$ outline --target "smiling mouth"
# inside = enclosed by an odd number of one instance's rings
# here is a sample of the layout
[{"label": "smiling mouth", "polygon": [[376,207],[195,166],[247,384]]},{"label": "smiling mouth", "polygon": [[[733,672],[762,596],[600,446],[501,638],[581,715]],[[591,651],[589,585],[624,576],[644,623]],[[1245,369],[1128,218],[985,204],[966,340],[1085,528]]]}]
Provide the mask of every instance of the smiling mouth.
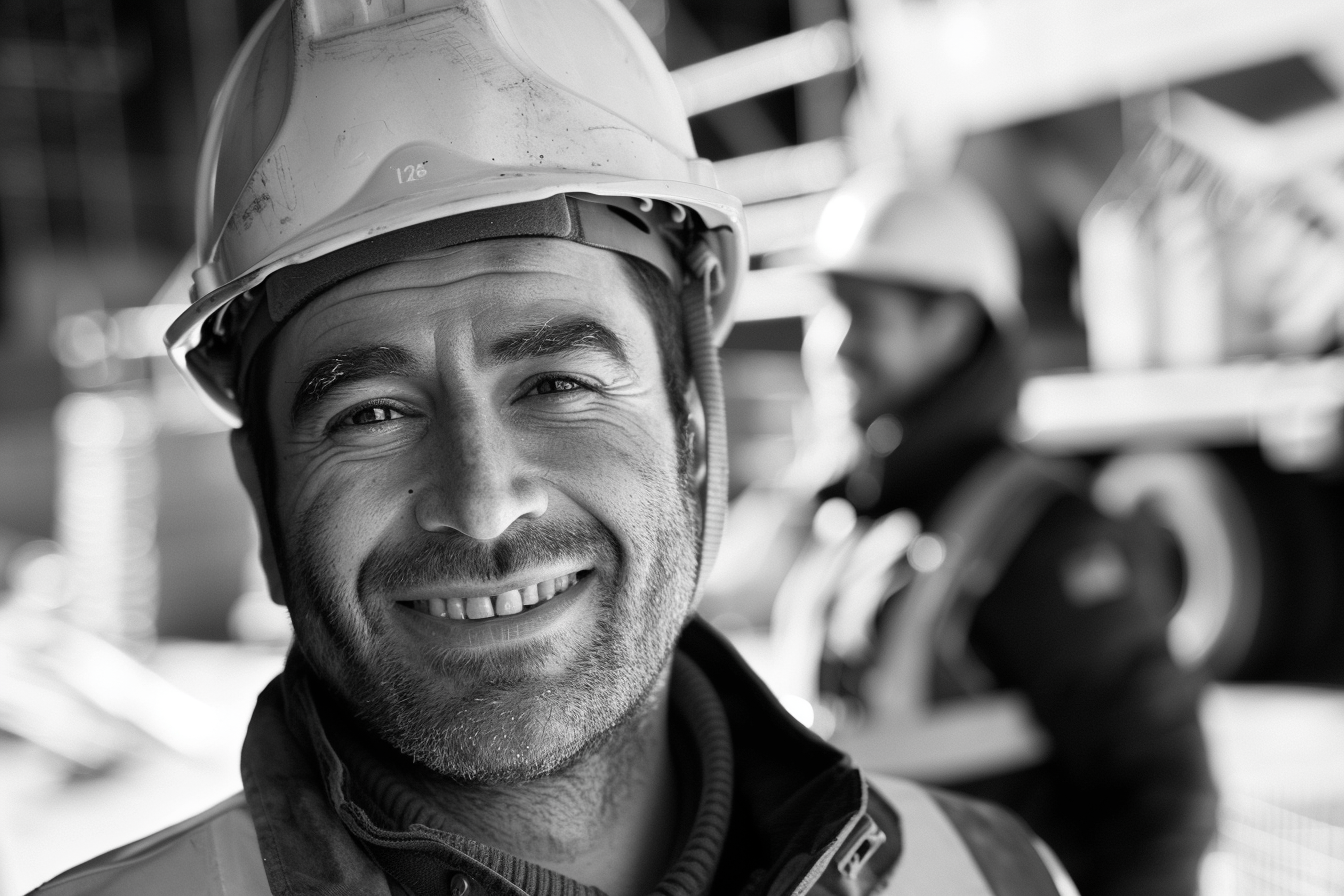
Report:
[{"label": "smiling mouth", "polygon": [[468,597],[433,598],[401,602],[414,611],[441,618],[469,621],[489,619],[498,616],[518,615],[543,604],[571,588],[587,575],[592,570],[583,570],[529,585],[524,588],[506,591],[498,594]]}]

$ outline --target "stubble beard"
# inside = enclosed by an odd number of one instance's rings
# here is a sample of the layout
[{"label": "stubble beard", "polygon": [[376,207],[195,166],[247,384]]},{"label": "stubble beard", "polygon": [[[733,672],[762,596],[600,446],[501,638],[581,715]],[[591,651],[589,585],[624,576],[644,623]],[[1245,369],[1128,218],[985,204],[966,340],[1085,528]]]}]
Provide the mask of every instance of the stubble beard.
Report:
[{"label": "stubble beard", "polygon": [[[647,480],[646,501],[630,517],[629,550],[622,550],[612,533],[596,521],[536,520],[516,523],[502,538],[488,546],[451,535],[429,536],[414,544],[375,552],[363,563],[358,585],[342,587],[323,548],[320,527],[327,505],[320,501],[303,519],[292,541],[293,574],[287,587],[298,644],[322,681],[367,729],[428,769],[462,783],[494,785],[528,781],[563,770],[600,748],[613,734],[637,721],[665,670],[692,607],[698,552],[696,503],[679,482]],[[589,644],[534,642],[493,651],[488,659],[448,651],[429,657],[408,655],[397,642],[391,612],[407,612],[366,596],[377,586],[430,583],[461,575],[471,578],[502,578],[515,569],[579,557],[597,561],[589,582],[593,634]]]}]

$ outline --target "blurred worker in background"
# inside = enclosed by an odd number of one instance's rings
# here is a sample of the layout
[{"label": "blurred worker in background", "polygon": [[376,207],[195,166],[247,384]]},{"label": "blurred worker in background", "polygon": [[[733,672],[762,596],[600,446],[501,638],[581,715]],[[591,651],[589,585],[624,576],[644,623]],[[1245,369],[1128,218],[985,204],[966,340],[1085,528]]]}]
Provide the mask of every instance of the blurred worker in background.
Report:
[{"label": "blurred worker in background", "polygon": [[271,596],[290,607],[297,639],[284,671],[260,696],[242,752],[243,794],[178,827],[101,858],[43,887],[46,893],[507,894],[913,894],[933,891],[1044,896],[1071,889],[1051,857],[1008,812],[857,771],[845,756],[794,723],[722,641],[693,616],[726,505],[724,418],[715,342],[727,332],[732,294],[748,263],[740,202],[712,186],[669,73],[625,9],[595,0],[420,2],[415,11],[357,0],[278,2],[245,43],[215,104],[202,162],[195,301],[168,333],[170,353],[205,398],[232,424],[235,461],[261,524]]},{"label": "blurred worker in background", "polygon": [[[1198,681],[1172,663],[1160,620],[1138,593],[1145,583],[1172,588],[1127,525],[1100,516],[1084,494],[1085,477],[1061,464],[1025,457],[1000,435],[1013,412],[1021,375],[1025,322],[1018,300],[1018,264],[1007,223],[983,193],[962,178],[905,190],[889,171],[867,171],[842,188],[825,212],[818,238],[836,294],[853,319],[838,353],[856,388],[854,420],[865,431],[869,456],[824,497],[843,496],[869,519],[907,509],[948,546],[947,563],[960,563],[969,570],[939,570],[943,580],[967,582],[950,617],[969,617],[969,651],[936,670],[933,683],[939,698],[1006,687],[1024,691],[1054,750],[1042,766],[962,784],[963,789],[1014,808],[1054,847],[1086,896],[1189,896],[1195,892],[1198,863],[1213,831],[1214,794],[1197,714]],[[833,657],[823,669],[823,686],[856,698],[864,673],[887,658],[871,654],[856,669]],[[910,585],[885,603],[876,631],[884,632]]]}]

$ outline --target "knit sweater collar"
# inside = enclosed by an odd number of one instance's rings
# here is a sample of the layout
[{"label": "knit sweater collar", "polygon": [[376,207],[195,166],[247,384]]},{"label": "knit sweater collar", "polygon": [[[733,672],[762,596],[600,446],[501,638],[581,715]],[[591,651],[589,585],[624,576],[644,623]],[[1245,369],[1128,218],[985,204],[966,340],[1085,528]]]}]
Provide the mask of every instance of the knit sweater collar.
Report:
[{"label": "knit sweater collar", "polygon": [[[730,734],[721,701],[697,664],[681,653],[675,658],[671,679],[672,736],[679,805],[675,859],[654,892],[658,896],[701,896],[710,887],[728,825],[733,789],[733,761]],[[329,761],[342,763],[350,772],[355,801],[378,827],[398,831],[422,831],[484,866],[531,896],[605,896],[601,890],[452,831],[453,826],[414,784],[412,763],[382,742],[349,725],[334,720],[320,699],[313,701],[332,749]]]}]

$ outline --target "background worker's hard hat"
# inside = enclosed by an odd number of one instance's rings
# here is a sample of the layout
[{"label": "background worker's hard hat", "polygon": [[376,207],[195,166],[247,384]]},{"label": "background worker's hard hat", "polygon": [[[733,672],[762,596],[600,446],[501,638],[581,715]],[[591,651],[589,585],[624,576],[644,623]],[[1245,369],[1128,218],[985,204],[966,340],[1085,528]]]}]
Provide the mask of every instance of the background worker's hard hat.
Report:
[{"label": "background worker's hard hat", "polygon": [[221,329],[223,308],[272,274],[385,234],[456,215],[570,194],[659,202],[688,217],[721,266],[712,305],[716,336],[726,334],[731,298],[747,260],[740,202],[716,189],[711,164],[696,157],[681,99],[654,48],[625,9],[613,0],[478,0],[468,6],[437,0],[279,0],[262,18],[235,58],[213,106],[198,172],[194,304],[167,333],[170,355],[209,403],[235,427],[241,420],[227,371],[187,355],[202,344],[202,326]]},{"label": "background worker's hard hat", "polygon": [[1000,330],[1012,331],[1024,325],[1020,296],[1020,268],[1010,226],[1002,213],[979,187],[959,175],[934,183],[908,184],[891,168],[871,168],[859,172],[838,190],[822,212],[815,243],[827,272],[942,291],[964,291],[979,299]]}]

